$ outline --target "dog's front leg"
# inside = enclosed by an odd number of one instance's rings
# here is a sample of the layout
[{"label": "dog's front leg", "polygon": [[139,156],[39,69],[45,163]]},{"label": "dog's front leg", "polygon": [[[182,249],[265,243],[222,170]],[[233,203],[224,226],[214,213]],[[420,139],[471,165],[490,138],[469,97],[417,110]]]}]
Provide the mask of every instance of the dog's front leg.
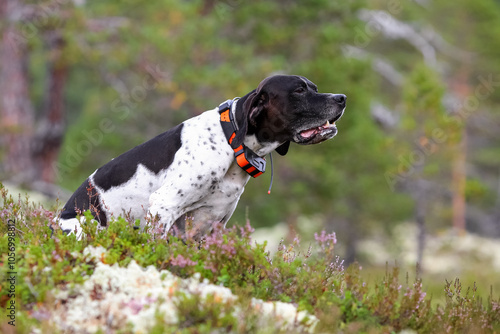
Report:
[{"label": "dog's front leg", "polygon": [[209,187],[202,177],[199,182],[196,182],[189,185],[184,184],[182,179],[175,180],[163,186],[149,196],[149,213],[153,217],[158,217],[160,226],[163,228],[164,237],[172,227],[178,218],[194,209],[198,208],[197,204],[203,197]]},{"label": "dog's front leg", "polygon": [[149,214],[154,218],[159,219],[159,225],[162,230],[164,238],[168,232],[173,225],[176,220],[182,213],[181,209],[183,203],[180,203],[177,198],[173,199],[168,193],[166,193],[160,188],[159,190],[151,194],[149,200]]}]

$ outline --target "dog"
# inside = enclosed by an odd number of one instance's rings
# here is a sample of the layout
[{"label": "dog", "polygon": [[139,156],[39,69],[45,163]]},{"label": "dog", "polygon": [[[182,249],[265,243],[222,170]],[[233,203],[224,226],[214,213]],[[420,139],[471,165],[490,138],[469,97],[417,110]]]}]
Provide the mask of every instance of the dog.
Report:
[{"label": "dog", "polygon": [[346,96],[342,94],[319,93],[316,85],[305,77],[293,75],[275,75],[264,79],[257,88],[241,98],[226,101],[217,108],[205,112],[184,122],[148,141],[126,152],[99,168],[87,178],[69,199],[61,211],[59,223],[63,231],[81,236],[81,222],[78,218],[80,213],[89,210],[102,228],[106,227],[112,216],[126,215],[133,219],[140,219],[142,228],[148,216],[158,220],[165,236],[172,227],[184,231],[187,220],[198,238],[210,232],[212,223],[219,222],[225,225],[233,213],[250,177],[257,177],[265,171],[265,156],[275,150],[281,155],[287,154],[291,142],[303,145],[316,144],[334,137],[337,133],[335,122],[343,115],[346,105]]}]

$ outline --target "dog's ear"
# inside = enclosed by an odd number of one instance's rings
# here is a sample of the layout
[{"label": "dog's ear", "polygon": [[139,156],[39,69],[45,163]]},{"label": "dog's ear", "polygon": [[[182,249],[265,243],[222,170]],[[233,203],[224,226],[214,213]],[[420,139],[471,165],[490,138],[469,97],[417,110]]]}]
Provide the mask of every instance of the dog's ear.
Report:
[{"label": "dog's ear", "polygon": [[245,137],[248,131],[249,123],[252,127],[257,125],[257,119],[264,109],[268,101],[268,97],[267,93],[261,92],[255,90],[245,96],[241,99],[243,103],[241,110],[237,109],[236,120],[238,126],[238,130],[232,144],[233,148],[238,146],[243,143]]},{"label": "dog's ear", "polygon": [[256,95],[252,98],[251,103],[248,107],[248,119],[251,125],[253,126],[257,126],[257,119],[261,114],[264,110],[268,102],[269,98],[267,93],[263,92],[256,92]]},{"label": "dog's ear", "polygon": [[276,148],[276,152],[281,155],[283,156],[286,155],[289,149],[290,143],[290,141],[286,141],[286,142],[282,144],[278,147]]}]

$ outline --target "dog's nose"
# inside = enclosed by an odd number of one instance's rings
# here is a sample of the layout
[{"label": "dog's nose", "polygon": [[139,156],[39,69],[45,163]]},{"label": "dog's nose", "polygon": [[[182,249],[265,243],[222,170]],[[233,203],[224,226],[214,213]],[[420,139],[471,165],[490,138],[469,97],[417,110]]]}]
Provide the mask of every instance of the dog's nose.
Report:
[{"label": "dog's nose", "polygon": [[333,98],[338,104],[345,105],[346,101],[346,95],[342,94],[335,94],[334,93]]}]

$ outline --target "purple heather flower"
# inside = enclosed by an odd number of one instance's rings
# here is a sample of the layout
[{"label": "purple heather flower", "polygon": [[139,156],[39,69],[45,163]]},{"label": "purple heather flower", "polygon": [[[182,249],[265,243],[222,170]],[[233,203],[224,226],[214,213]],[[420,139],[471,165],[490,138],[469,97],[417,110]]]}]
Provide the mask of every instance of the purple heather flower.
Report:
[{"label": "purple heather flower", "polygon": [[171,261],[171,265],[176,266],[183,268],[187,266],[193,266],[197,264],[197,263],[189,259],[184,258],[182,255],[178,255],[173,259]]}]

